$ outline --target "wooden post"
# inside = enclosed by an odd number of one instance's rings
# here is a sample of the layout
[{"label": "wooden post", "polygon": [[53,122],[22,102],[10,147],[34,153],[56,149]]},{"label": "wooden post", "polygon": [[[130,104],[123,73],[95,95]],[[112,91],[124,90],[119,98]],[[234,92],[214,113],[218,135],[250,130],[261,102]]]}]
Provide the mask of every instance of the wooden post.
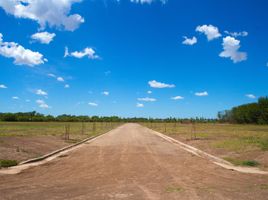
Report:
[{"label": "wooden post", "polygon": [[191,135],[191,139],[194,140],[196,139],[196,127],[195,122],[192,122],[192,126]]},{"label": "wooden post", "polygon": [[69,134],[70,136],[70,124],[66,124],[65,127],[65,138],[64,136],[65,140],[69,140],[70,139]]}]

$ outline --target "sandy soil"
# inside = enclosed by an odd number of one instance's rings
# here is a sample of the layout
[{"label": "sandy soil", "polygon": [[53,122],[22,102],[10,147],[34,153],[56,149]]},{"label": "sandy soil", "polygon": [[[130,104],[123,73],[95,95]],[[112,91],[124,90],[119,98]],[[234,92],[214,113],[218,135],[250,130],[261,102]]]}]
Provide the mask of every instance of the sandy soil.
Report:
[{"label": "sandy soil", "polygon": [[51,152],[58,149],[68,145],[70,145],[71,144],[65,142],[60,136],[14,136],[10,137],[0,137],[0,159],[2,159],[22,161],[32,158],[38,157]]},{"label": "sandy soil", "polygon": [[176,146],[153,134],[147,129],[135,124],[126,124],[93,141],[88,143],[80,148],[43,165],[28,169],[17,175],[0,175],[0,189],[1,199],[92,199],[133,199],[137,200],[146,199],[189,199],[193,200],[198,199],[267,199],[268,193],[268,176],[264,175],[243,174],[238,172],[227,170],[215,165],[209,161],[192,155]]}]

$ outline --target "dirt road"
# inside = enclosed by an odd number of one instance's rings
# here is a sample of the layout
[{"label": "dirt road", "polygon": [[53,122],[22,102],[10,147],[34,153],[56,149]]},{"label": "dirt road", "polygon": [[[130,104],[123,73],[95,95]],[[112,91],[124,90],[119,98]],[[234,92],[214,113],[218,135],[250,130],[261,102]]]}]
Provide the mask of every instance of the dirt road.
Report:
[{"label": "dirt road", "polygon": [[159,137],[151,133],[150,130],[135,124],[126,124],[95,140],[87,144],[82,147],[43,165],[28,169],[17,175],[0,175],[0,199],[23,199],[27,200],[36,199],[88,199],[92,200],[97,199],[133,199],[137,200],[148,199],[161,199],[165,200],[176,199],[218,199],[268,199],[268,176],[264,175],[242,174],[237,172],[224,169],[204,159],[194,156]]}]

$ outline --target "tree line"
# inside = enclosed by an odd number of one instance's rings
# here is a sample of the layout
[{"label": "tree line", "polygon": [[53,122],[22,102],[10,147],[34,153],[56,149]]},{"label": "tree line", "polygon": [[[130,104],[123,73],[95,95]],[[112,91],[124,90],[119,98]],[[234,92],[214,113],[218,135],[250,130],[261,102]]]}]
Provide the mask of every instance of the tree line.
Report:
[{"label": "tree line", "polygon": [[15,122],[160,122],[158,123],[164,122],[169,123],[173,122],[186,123],[196,122],[205,123],[215,122],[218,120],[217,119],[195,118],[167,118],[163,119],[159,118],[146,118],[138,117],[128,118],[124,118],[116,116],[112,116],[108,117],[104,116],[91,116],[79,115],[81,116],[63,114],[63,115],[54,116],[50,115],[45,115],[34,111],[32,112],[28,112],[6,113],[0,113],[0,121]]},{"label": "tree line", "polygon": [[242,105],[235,107],[234,107],[230,110],[223,111],[218,113],[218,118],[220,122],[238,123],[241,124],[268,124],[268,97],[260,97],[256,103],[251,103]]},{"label": "tree line", "polygon": [[0,113],[0,121],[17,122],[147,122],[170,123],[174,122],[183,123],[214,123],[218,122],[225,123],[253,124],[268,124],[268,97],[260,97],[256,103],[245,104],[233,108],[229,110],[222,111],[218,113],[218,118],[212,119],[202,118],[171,118],[173,117],[163,119],[159,118],[141,118],[137,117],[129,118],[124,118],[116,116],[108,116],[110,117],[103,116],[69,115],[65,114],[56,116],[42,114],[35,111],[31,112],[4,113]]}]

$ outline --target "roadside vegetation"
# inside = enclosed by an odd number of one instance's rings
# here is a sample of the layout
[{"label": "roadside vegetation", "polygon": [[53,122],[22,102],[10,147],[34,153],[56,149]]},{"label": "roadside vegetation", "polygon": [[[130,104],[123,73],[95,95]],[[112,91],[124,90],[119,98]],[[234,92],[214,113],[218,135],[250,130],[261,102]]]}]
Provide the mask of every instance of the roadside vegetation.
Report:
[{"label": "roadside vegetation", "polygon": [[13,166],[15,166],[19,163],[15,160],[0,160],[0,168],[5,168]]}]

